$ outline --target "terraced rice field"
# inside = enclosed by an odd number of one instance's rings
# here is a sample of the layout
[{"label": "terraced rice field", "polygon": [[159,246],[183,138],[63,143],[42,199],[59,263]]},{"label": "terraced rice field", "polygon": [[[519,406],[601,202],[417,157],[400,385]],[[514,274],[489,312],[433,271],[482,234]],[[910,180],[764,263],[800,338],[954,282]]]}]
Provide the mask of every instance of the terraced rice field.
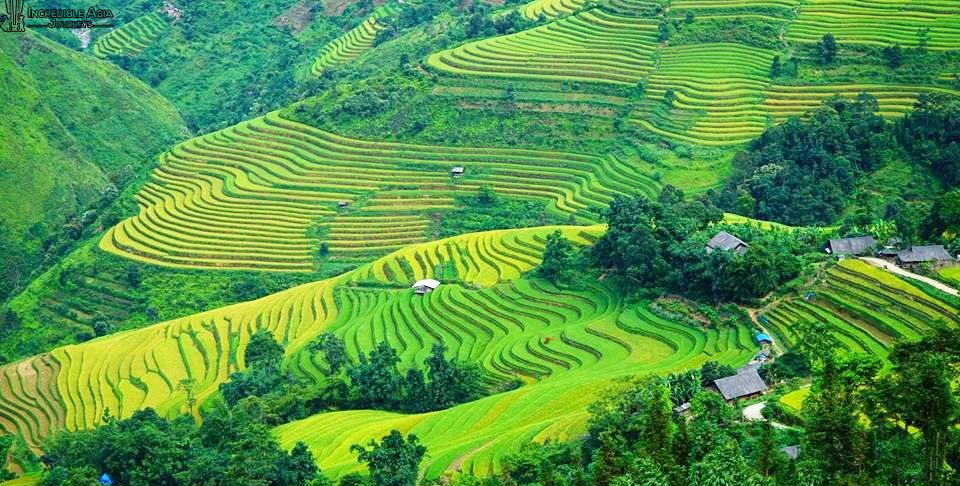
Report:
[{"label": "terraced rice field", "polygon": [[[732,145],[747,142],[772,124],[810,111],[832,95],[852,97],[866,90],[877,97],[882,115],[897,116],[909,110],[920,93],[932,91],[958,93],[943,82],[938,86],[899,84],[837,84],[810,86],[779,85],[769,77],[773,57],[785,53],[736,43],[706,43],[676,46],[657,41],[657,26],[650,1],[609,0],[583,11],[584,4],[575,0],[536,0],[522,7],[526,17],[555,19],[548,23],[523,32],[475,41],[430,55],[426,62],[440,77],[436,95],[501,103],[506,86],[513,86],[516,101],[528,103],[522,109],[545,111],[571,111],[612,118],[628,104],[625,92],[640,82],[646,83],[645,99],[628,114],[629,121],[642,130],[671,140],[701,145]],[[679,0],[670,3],[671,16],[693,11],[698,19],[752,18],[778,24],[787,34],[784,42],[816,42],[827,30],[836,33],[841,43],[889,44],[883,27],[865,19],[864,35],[852,35],[861,28],[849,16],[866,19],[879,12],[890,17],[883,21],[895,24],[906,10],[910,34],[914,36],[918,27],[912,23],[914,17],[930,20],[930,47],[960,49],[958,10],[944,1],[893,2],[888,0],[823,0],[803,3],[793,0],[750,1],[733,4],[716,0]],[[826,19],[850,6],[852,10],[839,16],[841,24],[833,25]],[[670,107],[662,102],[668,89],[677,96]],[[598,86],[617,87],[621,92],[606,92]],[[584,85],[571,91],[570,82]]]},{"label": "terraced rice field", "polygon": [[939,273],[942,277],[952,282],[955,286],[960,284],[960,266],[955,266],[942,269]]},{"label": "terraced rice field", "polygon": [[[672,138],[703,144],[725,144],[745,142],[762,132],[768,122],[768,113],[761,108],[763,92],[770,83],[769,68],[775,53],[771,51],[735,44],[717,43],[666,48],[661,50],[660,68],[649,76],[647,88],[648,104],[661,104],[667,89],[676,93],[675,110],[668,114],[657,116],[655,109],[649,109],[649,114],[634,121],[646,129]],[[687,116],[676,116],[677,110]],[[713,67],[705,68],[706,63]]]},{"label": "terraced rice field", "polygon": [[519,33],[471,42],[456,48],[435,53],[428,57],[427,64],[446,73],[462,75],[541,80],[570,80],[602,82],[632,86],[651,70],[654,64],[651,57],[656,39],[656,22],[617,15],[594,9]]},{"label": "terraced rice field", "polygon": [[323,70],[342,64],[358,57],[372,47],[378,33],[388,27],[384,20],[394,14],[396,9],[396,4],[389,4],[378,9],[363,20],[361,24],[326,45],[312,66],[311,73],[315,76],[323,75]]},{"label": "terraced rice field", "polygon": [[[169,266],[204,268],[235,268],[292,271],[310,270],[320,241],[328,242],[332,256],[378,255],[425,239],[429,220],[436,212],[454,207],[454,196],[472,194],[483,185],[489,185],[504,196],[549,200],[550,210],[560,214],[574,214],[589,222],[597,217],[589,208],[606,206],[615,194],[655,193],[660,183],[614,157],[509,149],[444,147],[375,142],[346,138],[294,122],[275,113],[179,144],[163,156],[164,162],[137,196],[142,210],[104,234],[100,248],[133,259]],[[456,180],[450,176],[451,166],[466,165],[468,174]],[[313,227],[322,228],[320,237],[308,236]],[[339,201],[351,203],[347,210],[336,209]]]},{"label": "terraced rice field", "polygon": [[[540,261],[547,236],[555,227],[477,233],[407,247],[341,276],[297,287],[265,298],[63,348],[0,369],[0,431],[22,434],[34,447],[53,431],[96,426],[105,409],[123,418],[146,406],[168,415],[188,411],[181,379],[193,378],[199,403],[213,394],[230,373],[243,368],[243,349],[257,328],[269,328],[287,349],[284,367],[307,378],[318,374],[318,366],[304,348],[317,333],[328,330],[343,337],[352,356],[384,340],[400,350],[404,366],[423,360],[436,340],[446,343],[452,356],[481,365],[491,385],[519,377],[530,385],[445,411],[408,416],[372,411],[326,413],[276,431],[284,444],[306,439],[325,471],[337,474],[357,467],[347,446],[387,432],[391,428],[415,431],[431,449],[427,474],[434,477],[453,464],[481,472],[497,466],[500,457],[527,438],[568,437],[583,429],[587,405],[615,376],[689,368],[710,359],[741,365],[757,351],[748,328],[693,329],[652,315],[642,306],[627,306],[601,283],[579,291],[560,290],[541,280],[519,278]],[[604,229],[601,225],[558,227],[577,245],[591,244]],[[417,298],[408,287],[413,280],[437,276],[446,282],[431,294]]]},{"label": "terraced rice field", "polygon": [[854,259],[847,259],[826,271],[821,280],[808,294],[785,300],[761,313],[761,322],[783,343],[789,346],[797,339],[792,329],[797,322],[814,320],[829,323],[834,329],[833,335],[840,347],[852,351],[884,357],[888,354],[893,342],[899,339],[919,339],[925,331],[937,326],[960,326],[960,317],[956,308],[928,294],[893,275]]},{"label": "terraced rice field", "polygon": [[907,46],[917,46],[920,42],[919,29],[929,29],[927,36],[927,47],[933,49],[957,49],[960,44],[960,13],[954,0],[917,0],[907,1],[885,0],[808,0],[800,7],[798,16],[785,32],[787,40],[806,42],[816,42],[827,32],[833,33],[841,43],[852,43],[874,45],[886,45],[897,43]]},{"label": "terraced rice field", "polygon": [[97,39],[93,47],[93,52],[96,56],[103,57],[109,55],[124,56],[135,56],[154,43],[169,26],[164,16],[157,12],[153,12],[135,19],[111,31]]}]

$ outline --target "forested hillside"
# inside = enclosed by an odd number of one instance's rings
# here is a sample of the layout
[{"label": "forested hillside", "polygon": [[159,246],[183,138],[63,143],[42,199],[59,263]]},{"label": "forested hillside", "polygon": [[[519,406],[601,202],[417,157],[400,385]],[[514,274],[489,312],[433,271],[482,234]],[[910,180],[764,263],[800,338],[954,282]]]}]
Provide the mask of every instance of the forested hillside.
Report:
[{"label": "forested hillside", "polygon": [[5,195],[0,201],[0,256],[3,260],[0,300],[25,288],[36,269],[62,258],[72,242],[91,233],[89,226],[109,226],[116,221],[103,217],[103,211],[135,177],[154,166],[154,157],[172,143],[189,135],[176,109],[166,100],[134,77],[109,64],[72,51],[41,36],[28,33],[20,36],[1,36],[0,43],[3,91],[5,95],[4,122],[0,126],[5,142],[0,149],[0,189]]}]

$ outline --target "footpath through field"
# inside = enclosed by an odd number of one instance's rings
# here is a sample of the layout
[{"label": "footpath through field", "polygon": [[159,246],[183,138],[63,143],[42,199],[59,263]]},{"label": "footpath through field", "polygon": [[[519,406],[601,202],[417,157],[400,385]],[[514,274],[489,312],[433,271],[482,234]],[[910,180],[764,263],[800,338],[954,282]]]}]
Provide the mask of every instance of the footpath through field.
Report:
[{"label": "footpath through field", "polygon": [[879,258],[865,257],[861,257],[860,259],[872,265],[890,272],[911,278],[928,284],[942,291],[954,296],[960,296],[960,292],[956,289],[936,280],[911,272]]}]

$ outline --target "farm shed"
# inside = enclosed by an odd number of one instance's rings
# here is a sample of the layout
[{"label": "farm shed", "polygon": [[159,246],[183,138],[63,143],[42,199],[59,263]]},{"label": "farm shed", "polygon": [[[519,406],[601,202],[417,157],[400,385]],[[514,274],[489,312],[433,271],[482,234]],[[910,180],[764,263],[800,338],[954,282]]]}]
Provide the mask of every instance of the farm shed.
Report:
[{"label": "farm shed", "polygon": [[897,255],[897,261],[898,265],[906,265],[910,266],[925,262],[936,263],[947,262],[952,260],[951,256],[942,245],[927,245],[925,246],[914,246],[908,249],[900,251]]},{"label": "farm shed", "polygon": [[347,201],[339,201],[337,204],[337,206],[340,210],[349,206],[349,202]]},{"label": "farm shed", "polygon": [[860,255],[868,253],[876,246],[877,242],[872,236],[862,236],[860,237],[853,237],[837,239],[830,239],[825,252],[835,255]]},{"label": "farm shed", "polygon": [[754,365],[749,365],[738,369],[737,374],[732,376],[715,380],[714,384],[725,400],[730,401],[742,398],[752,398],[763,394],[768,388],[766,384],[758,374],[759,363]]},{"label": "farm shed", "polygon": [[773,342],[772,338],[768,335],[764,333],[760,333],[755,338],[758,343],[765,344],[772,344]]},{"label": "farm shed", "polygon": [[418,281],[411,286],[415,291],[415,293],[420,295],[431,292],[437,288],[440,284],[440,282],[436,280],[432,279],[424,279]]},{"label": "farm shed", "polygon": [[451,168],[451,175],[454,177],[460,177],[464,175],[465,168],[462,166],[456,166]]},{"label": "farm shed", "polygon": [[716,250],[732,251],[736,253],[741,254],[745,252],[749,246],[740,239],[725,231],[721,231],[712,237],[707,244],[705,250],[708,254]]}]

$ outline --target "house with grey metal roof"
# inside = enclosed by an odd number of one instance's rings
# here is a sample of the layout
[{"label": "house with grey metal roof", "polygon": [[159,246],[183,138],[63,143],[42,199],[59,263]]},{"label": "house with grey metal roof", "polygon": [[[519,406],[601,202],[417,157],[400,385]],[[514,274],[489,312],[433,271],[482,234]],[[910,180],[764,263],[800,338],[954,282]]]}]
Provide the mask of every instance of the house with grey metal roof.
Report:
[{"label": "house with grey metal roof", "polygon": [[743,398],[751,398],[765,393],[768,389],[766,384],[758,373],[759,363],[748,365],[738,369],[735,375],[715,380],[714,384],[725,400],[730,401]]},{"label": "house with grey metal roof", "polygon": [[733,235],[725,231],[720,231],[708,241],[705,249],[708,254],[716,250],[732,251],[738,254],[744,253],[749,247],[749,245]]},{"label": "house with grey metal roof", "polygon": [[876,246],[877,242],[872,236],[861,236],[859,237],[852,237],[837,239],[830,239],[825,252],[838,256],[845,255],[853,256],[866,254],[871,252]]},{"label": "house with grey metal roof", "polygon": [[927,245],[925,246],[915,246],[898,252],[897,257],[898,264],[916,264],[926,262],[935,263],[940,262],[944,262],[952,260],[950,253],[941,245]]}]

